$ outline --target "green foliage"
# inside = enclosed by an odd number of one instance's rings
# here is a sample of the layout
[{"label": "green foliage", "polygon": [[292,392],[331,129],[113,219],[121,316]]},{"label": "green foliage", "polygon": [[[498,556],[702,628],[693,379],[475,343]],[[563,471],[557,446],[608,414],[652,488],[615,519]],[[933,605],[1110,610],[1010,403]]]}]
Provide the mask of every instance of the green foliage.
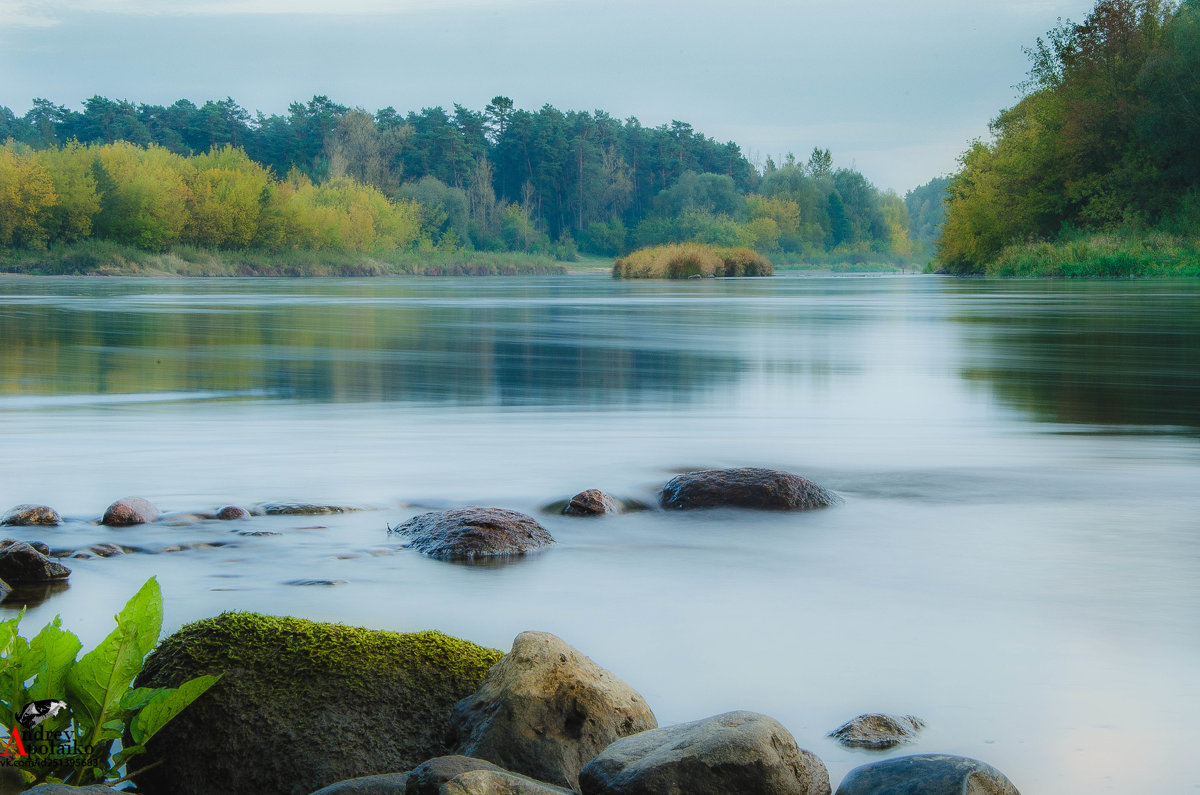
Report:
[{"label": "green foliage", "polygon": [[[128,760],[144,750],[144,745],[158,730],[217,681],[218,676],[197,677],[176,688],[131,688],[132,683],[142,669],[144,657],[155,647],[162,626],[162,594],[155,579],[151,578],[115,617],[117,626],[95,649],[76,659],[82,643],[71,633],[63,630],[58,616],[28,642],[18,633],[21,615],[0,625],[0,718],[6,727],[15,727],[17,715],[26,703],[46,699],[65,700],[69,711],[46,719],[37,729],[67,733],[68,739],[44,744],[26,739],[29,758],[38,765],[21,769],[34,781],[57,781],[83,785],[116,778]],[[90,763],[83,766],[68,764],[53,746],[70,745]],[[111,748],[128,731],[133,743],[114,755]]]},{"label": "green foliage", "polygon": [[992,123],[993,143],[976,142],[960,159],[961,168],[951,181],[937,257],[941,268],[954,273],[979,273],[1011,246],[1062,239],[1062,230],[1128,234],[1137,229],[1174,228],[1175,219],[1187,215],[1187,195],[1200,185],[1200,160],[1195,143],[1200,132],[1200,75],[1195,68],[1200,58],[1200,8],[1192,1],[1179,6],[1157,0],[1100,0],[1082,24],[1063,23],[1029,51],[1032,61],[1026,95],[1016,106],[1001,113]]}]

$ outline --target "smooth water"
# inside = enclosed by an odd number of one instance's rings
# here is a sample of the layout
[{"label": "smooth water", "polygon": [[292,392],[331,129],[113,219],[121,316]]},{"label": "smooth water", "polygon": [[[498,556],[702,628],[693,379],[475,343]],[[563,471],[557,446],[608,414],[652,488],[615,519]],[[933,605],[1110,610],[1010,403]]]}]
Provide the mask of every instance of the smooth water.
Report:
[{"label": "smooth water", "polygon": [[[226,609],[248,609],[401,631],[434,628],[503,649],[525,628],[555,632],[639,689],[665,725],[741,708],[770,713],[829,765],[834,787],[851,767],[888,755],[939,751],[979,757],[1004,770],[1024,793],[1181,792],[1200,789],[1192,729],[1200,687],[1200,284],[995,282],[916,277],[615,282],[597,275],[531,279],[294,280],[0,279],[0,503],[45,502],[72,519],[60,529],[8,532],[66,548],[108,540],[155,549],[181,542],[226,542],[226,546],[70,562],[71,586],[28,611],[27,631],[57,614],[90,644],[110,631],[112,615],[149,575],[157,575],[167,598],[166,630]],[[660,484],[681,470],[744,465],[780,467],[805,475],[845,495],[845,506],[804,514],[646,511],[588,521],[553,515],[544,507],[590,486],[651,503]],[[437,562],[400,548],[386,528],[425,510],[466,504],[498,505],[535,514],[560,542],[549,551],[497,568]],[[165,510],[211,510],[222,505],[293,499],[375,507],[361,513],[110,529],[92,523],[114,498],[143,495]],[[884,754],[841,749],[825,733],[867,710],[917,714],[930,724],[916,744]],[[304,587],[289,580],[345,581]]]}]

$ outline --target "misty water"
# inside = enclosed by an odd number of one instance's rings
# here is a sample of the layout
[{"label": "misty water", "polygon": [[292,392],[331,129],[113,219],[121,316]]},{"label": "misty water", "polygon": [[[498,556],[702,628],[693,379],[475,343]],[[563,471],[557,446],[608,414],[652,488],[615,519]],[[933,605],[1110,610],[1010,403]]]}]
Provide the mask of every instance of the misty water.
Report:
[{"label": "misty water", "polygon": [[[978,757],[1004,770],[1024,793],[1179,792],[1200,788],[1191,728],[1200,694],[1200,283],[955,281],[932,277],[817,277],[629,283],[583,274],[563,278],[314,280],[0,279],[0,511],[19,503],[48,503],[69,519],[60,529],[5,528],[5,534],[70,548],[111,540],[150,552],[71,561],[70,586],[28,609],[27,632],[57,614],[90,645],[106,634],[120,605],[154,574],[166,593],[166,632],[195,619],[238,608],[401,631],[434,628],[504,650],[526,628],[554,632],[639,689],[664,725],[742,708],[771,714],[828,764],[834,787],[851,767],[890,755],[940,751]],[[844,506],[806,513],[644,511],[592,520],[557,516],[546,507],[591,486],[652,505],[657,489],[676,472],[724,466],[772,466],[800,473],[842,494]],[[386,529],[418,513],[472,503],[531,512],[559,541],[551,550],[496,568],[439,562],[402,548]],[[118,530],[94,524],[110,501],[140,495],[171,512],[290,500],[370,507],[341,515],[172,523]],[[929,725],[914,744],[886,753],[843,750],[826,732],[868,710],[919,715]],[[152,553],[179,543],[206,547]]]}]

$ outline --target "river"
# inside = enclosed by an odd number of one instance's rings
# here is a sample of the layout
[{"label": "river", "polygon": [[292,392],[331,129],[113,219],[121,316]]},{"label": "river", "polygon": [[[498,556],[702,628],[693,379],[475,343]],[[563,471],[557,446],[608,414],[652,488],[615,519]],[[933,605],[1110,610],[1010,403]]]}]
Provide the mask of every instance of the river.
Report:
[{"label": "river", "polygon": [[[828,764],[834,787],[851,767],[888,755],[940,751],[978,757],[1004,770],[1024,793],[1181,792],[1200,788],[1190,727],[1200,691],[1200,282],[1004,282],[915,276],[630,282],[580,275],[550,278],[314,280],[0,278],[0,504],[46,503],[69,518],[60,529],[7,532],[62,548],[111,541],[153,549],[179,543],[212,545],[181,551],[71,561],[70,587],[27,611],[29,633],[56,614],[90,646],[109,632],[114,614],[148,577],[157,574],[166,598],[165,631],[224,610],[245,609],[401,631],[434,628],[504,650],[526,628],[554,632],[639,689],[664,725],[742,708],[771,714]],[[644,511],[587,521],[551,514],[545,507],[589,487],[652,504],[657,487],[681,470],[762,465],[798,472],[844,495],[844,506],[806,513]],[[502,567],[442,563],[396,547],[386,528],[425,510],[471,503],[531,512],[560,542],[552,549]],[[109,529],[93,524],[110,501],[138,494],[171,512],[289,499],[371,507],[358,513]],[[885,753],[844,750],[825,734],[868,710],[918,715],[929,725],[912,746]]]}]

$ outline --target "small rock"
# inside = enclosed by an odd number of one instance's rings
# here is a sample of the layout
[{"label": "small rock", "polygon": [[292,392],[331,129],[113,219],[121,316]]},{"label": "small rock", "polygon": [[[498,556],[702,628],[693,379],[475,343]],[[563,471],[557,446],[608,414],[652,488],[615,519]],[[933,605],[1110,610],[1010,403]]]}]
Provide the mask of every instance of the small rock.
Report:
[{"label": "small rock", "polygon": [[389,773],[362,777],[340,781],[325,787],[310,795],[403,795],[406,791],[406,783],[410,773]]},{"label": "small rock", "polygon": [[61,517],[54,509],[46,506],[31,504],[22,504],[11,509],[0,518],[0,525],[9,526],[30,526],[34,525],[49,526],[55,526],[61,524]]},{"label": "small rock", "polygon": [[241,530],[236,533],[241,536],[252,537],[277,536],[282,535],[280,532],[264,530],[257,530],[253,531],[249,530]]},{"label": "small rock", "polygon": [[530,516],[510,510],[469,506],[463,508],[427,513],[412,518],[390,531],[411,538],[410,548],[439,559],[460,560],[521,555],[554,544],[554,538]]},{"label": "small rock", "polygon": [[884,714],[863,714],[846,723],[829,734],[845,746],[878,750],[887,749],[911,741],[925,725],[923,721],[911,715],[895,716]]},{"label": "small rock", "polygon": [[18,541],[9,544],[7,540],[0,552],[0,577],[12,584],[52,581],[66,579],[71,573],[70,569],[57,562],[50,559],[27,543]]},{"label": "small rock", "polygon": [[227,506],[220,509],[216,514],[216,519],[227,521],[247,518],[251,515],[246,509],[236,506]]},{"label": "small rock", "polygon": [[351,507],[319,504],[297,503],[267,503],[259,506],[264,514],[271,515],[312,515],[337,514],[359,510]]},{"label": "small rock", "polygon": [[693,472],[679,475],[669,481],[662,490],[659,500],[664,508],[679,509],[711,508],[728,506],[768,510],[804,510],[830,506],[843,501],[837,495],[812,482],[791,473],[761,468],[735,468]]},{"label": "small rock", "polygon": [[463,773],[475,770],[503,771],[502,769],[485,760],[462,755],[447,755],[428,760],[410,771],[406,791],[412,795],[439,795],[442,785]]},{"label": "small rock", "polygon": [[343,579],[296,579],[285,581],[281,584],[297,586],[334,586],[347,584],[347,581]]},{"label": "small rock", "polygon": [[981,761],[965,757],[942,754],[921,754],[888,759],[855,768],[848,773],[837,790],[836,795],[1019,795],[1018,789],[1000,771]]},{"label": "small rock", "polygon": [[558,787],[507,771],[475,770],[460,774],[443,785],[440,791],[442,795],[574,795],[573,791]]},{"label": "small rock", "polygon": [[774,718],[740,710],[685,724],[651,730],[616,741],[583,768],[578,779],[583,795],[654,795],[658,793],[742,793],[746,795],[829,795],[830,789],[827,771],[822,761],[811,752],[799,749],[793,737]]},{"label": "small rock", "polygon": [[622,512],[622,507],[619,501],[611,495],[596,489],[588,489],[572,497],[563,511],[565,515],[583,516],[602,515]]},{"label": "small rock", "polygon": [[47,556],[51,556],[51,551],[48,545],[43,542],[33,541],[28,543],[36,550],[42,554]]},{"label": "small rock", "polygon": [[458,703],[453,710],[448,738],[457,753],[491,761],[505,768],[551,784],[576,788],[580,769],[616,739],[657,727],[656,719],[642,697],[627,684],[551,633],[523,632],[514,641],[511,651],[487,673],[478,691]]},{"label": "small rock", "polygon": [[116,501],[107,508],[100,524],[116,527],[156,522],[160,515],[159,511],[153,504],[142,498],[130,497]]}]

